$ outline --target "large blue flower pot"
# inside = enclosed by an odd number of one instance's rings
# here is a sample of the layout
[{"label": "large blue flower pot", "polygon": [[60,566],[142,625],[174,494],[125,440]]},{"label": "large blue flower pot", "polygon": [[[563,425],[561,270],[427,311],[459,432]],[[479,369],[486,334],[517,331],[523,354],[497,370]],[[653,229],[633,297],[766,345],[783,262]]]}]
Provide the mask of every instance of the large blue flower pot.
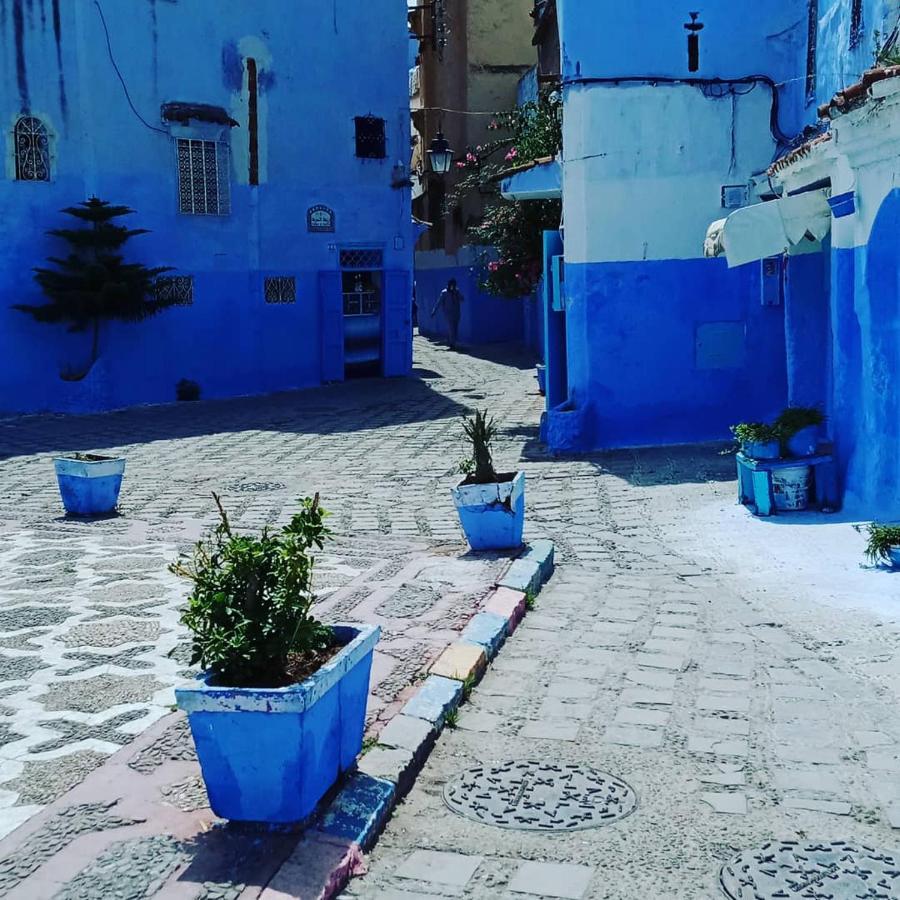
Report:
[{"label": "large blue flower pot", "polygon": [[463,482],[452,491],[462,527],[470,546],[474,550],[497,550],[515,548],[522,546],[525,506],[525,472],[519,472],[507,480],[489,484],[467,484]]},{"label": "large blue flower pot", "polygon": [[813,456],[817,453],[820,431],[819,426],[810,426],[797,432],[787,440],[787,449],[791,456],[800,457]]},{"label": "large blue flower pot", "polygon": [[208,675],[201,675],[193,685],[175,690],[179,708],[186,710],[212,809],[220,817],[236,821],[291,823],[306,820],[341,774],[353,765],[362,747],[369,682],[374,648],[381,633],[377,626],[340,624],[333,629],[345,646],[331,661],[302,683],[279,689],[215,687]]},{"label": "large blue flower pot", "polygon": [[889,549],[889,558],[893,567],[899,569],[900,569],[900,546],[894,546]]},{"label": "large blue flower pot", "polygon": [[747,441],[743,442],[742,447],[744,454],[749,458],[758,460],[777,459],[780,457],[780,445],[777,440],[767,442]]},{"label": "large blue flower pot", "polygon": [[125,458],[110,458],[86,456],[82,458],[55,458],[54,463],[60,494],[67,513],[82,516],[104,515],[115,511],[117,504],[126,463]]}]

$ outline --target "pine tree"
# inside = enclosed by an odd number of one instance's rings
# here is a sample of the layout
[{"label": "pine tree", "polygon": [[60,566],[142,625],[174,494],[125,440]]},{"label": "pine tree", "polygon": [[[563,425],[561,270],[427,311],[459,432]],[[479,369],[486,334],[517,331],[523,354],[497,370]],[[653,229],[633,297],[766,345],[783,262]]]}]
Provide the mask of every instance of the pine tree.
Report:
[{"label": "pine tree", "polygon": [[47,233],[67,242],[71,249],[67,258],[49,257],[48,261],[56,268],[36,268],[34,277],[49,302],[44,305],[14,304],[13,308],[28,314],[39,322],[68,324],[70,332],[80,332],[92,329],[92,349],[90,362],[84,372],[70,378],[74,380],[85,377],[99,356],[99,335],[101,321],[114,319],[127,322],[137,322],[153,316],[174,303],[175,299],[159,299],[156,295],[156,279],[171,268],[167,267],[151,268],[138,263],[126,263],[120,249],[133,237],[149,232],[145,229],[132,229],[116,224],[114,220],[135,212],[126,206],[114,206],[95,197],[63,211],[88,227],[54,229]]}]

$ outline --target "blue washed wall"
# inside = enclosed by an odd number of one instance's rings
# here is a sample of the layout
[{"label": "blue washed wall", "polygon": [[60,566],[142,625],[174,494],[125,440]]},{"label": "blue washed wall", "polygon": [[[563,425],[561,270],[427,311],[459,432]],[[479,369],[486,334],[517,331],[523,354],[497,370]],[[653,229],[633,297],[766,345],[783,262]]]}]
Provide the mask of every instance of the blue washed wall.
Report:
[{"label": "blue washed wall", "polygon": [[894,0],[862,0],[861,28],[857,37],[852,34],[852,3],[847,0],[818,0],[819,19],[816,54],[817,70],[816,99],[818,104],[826,103],[839,90],[857,81],[863,72],[874,64],[876,37],[878,31],[881,44],[898,24],[900,12]]},{"label": "blue washed wall", "polygon": [[831,289],[834,351],[834,386],[833,429],[846,492],[845,506],[868,517],[896,519],[900,508],[900,266],[896,238],[900,224],[900,190],[893,189],[884,200],[874,222],[868,245],[834,250]]},{"label": "blue washed wall", "polygon": [[786,393],[782,308],[760,305],[759,266],[750,265],[729,272],[723,260],[678,260],[670,261],[584,264],[567,266],[567,327],[570,397],[588,413],[589,431],[583,435],[585,446],[622,447],[718,439],[728,436],[728,426],[742,419],[760,419],[776,414],[785,405]]},{"label": "blue washed wall", "polygon": [[[252,4],[199,0],[176,4],[154,0],[127,3],[102,0],[115,58],[136,108],[152,128],[162,128],[160,106],[169,101],[203,102],[224,107],[241,125],[231,130],[233,212],[227,217],[184,216],[177,212],[177,183],[172,135],[148,129],[130,108],[109,59],[102,24],[93,0],[0,0],[0,117],[5,165],[0,191],[4,238],[0,249],[0,411],[87,410],[174,399],[174,384],[184,376],[200,382],[205,396],[249,394],[318,384],[321,376],[319,272],[338,268],[337,245],[383,246],[386,268],[412,273],[409,191],[391,188],[391,169],[409,158],[406,11],[391,0],[372,0],[364,4],[314,4],[299,11],[292,0],[257,0]],[[143,324],[104,326],[101,361],[85,382],[65,383],[57,376],[63,366],[76,366],[89,355],[89,337],[40,324],[7,307],[11,302],[41,302],[29,269],[64,247],[43,232],[63,223],[57,210],[95,195],[136,208],[133,224],[153,231],[132,241],[127,251],[147,264],[172,266],[195,277],[194,306],[172,309]],[[16,117],[27,110],[47,121],[53,133],[53,178],[50,184],[14,181],[10,135]],[[256,58],[260,69],[260,186],[250,187],[245,57]],[[362,160],[355,157],[353,117],[370,113],[387,120],[387,160]],[[272,273],[297,277],[297,304],[265,305],[262,294],[263,277]],[[336,211],[336,234],[307,234],[306,208],[324,202]],[[402,332],[405,321],[387,322],[387,328]]]},{"label": "blue washed wall", "polygon": [[506,299],[484,293],[479,289],[477,270],[468,265],[437,267],[418,267],[415,274],[419,330],[424,336],[445,339],[448,333],[446,319],[441,309],[433,317],[432,309],[451,278],[455,278],[464,298],[461,310],[459,337],[460,343],[473,345],[508,342],[525,342],[525,304],[523,299]]},{"label": "blue washed wall", "polygon": [[[806,0],[716,3],[701,11],[700,70],[689,73],[685,9],[662,0],[639,0],[608,15],[597,15],[596,6],[583,0],[559,0],[565,111],[563,177],[566,277],[566,333],[569,397],[582,431],[571,446],[588,449],[727,438],[730,423],[776,414],[787,402],[783,307],[762,307],[759,263],[729,271],[723,261],[703,260],[703,240],[710,223],[727,215],[722,205],[722,187],[759,180],[785,142],[807,122],[805,75],[808,24]],[[711,80],[764,77],[729,88]]]}]

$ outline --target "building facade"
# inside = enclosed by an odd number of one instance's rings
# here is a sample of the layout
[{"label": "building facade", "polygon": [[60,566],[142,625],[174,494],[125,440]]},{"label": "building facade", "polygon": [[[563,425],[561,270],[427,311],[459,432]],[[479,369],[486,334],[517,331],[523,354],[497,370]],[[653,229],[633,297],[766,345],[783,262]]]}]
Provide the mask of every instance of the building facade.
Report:
[{"label": "building facade", "polygon": [[[357,374],[405,375],[411,368],[412,235],[409,182],[408,34],[405,9],[393,0],[299,6],[290,0],[256,0],[252,3],[79,0],[0,0],[0,114],[3,120],[5,164],[0,183],[3,239],[0,252],[0,411],[86,411],[173,400],[180,379],[196,381],[206,397],[254,394],[320,384]],[[82,369],[91,336],[32,321],[9,304],[42,302],[30,271],[64,248],[45,232],[64,225],[60,210],[94,196],[135,209],[127,224],[150,230],[127,244],[126,252],[148,265],[174,267],[160,289],[176,293],[180,304],[141,324],[104,324],[100,357],[83,379],[66,379],[65,373]]]},{"label": "building facade", "polygon": [[459,156],[492,138],[488,127],[494,113],[516,107],[520,79],[534,64],[530,0],[437,0],[433,3],[416,4],[410,15],[412,31],[419,38],[417,64],[409,76],[414,133],[414,167],[417,171],[413,205],[414,216],[430,225],[418,241],[416,257],[416,289],[420,330],[432,336],[446,335],[446,324],[441,315],[431,316],[434,302],[451,277],[456,279],[465,297],[459,335],[464,343],[522,340],[528,309],[523,301],[498,298],[479,291],[478,252],[466,244],[466,229],[479,219],[484,208],[479,197],[471,195],[455,210],[445,211],[445,200],[460,175],[455,166],[447,176],[438,176],[428,170],[427,149],[440,130]]}]

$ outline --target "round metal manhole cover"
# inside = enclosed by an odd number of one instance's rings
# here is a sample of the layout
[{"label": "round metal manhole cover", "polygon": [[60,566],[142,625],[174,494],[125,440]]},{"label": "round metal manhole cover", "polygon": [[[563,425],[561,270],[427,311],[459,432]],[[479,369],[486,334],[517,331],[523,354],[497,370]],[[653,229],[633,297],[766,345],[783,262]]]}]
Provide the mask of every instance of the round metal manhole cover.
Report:
[{"label": "round metal manhole cover", "polygon": [[793,897],[815,900],[848,900],[852,898],[870,898],[874,900],[900,900],[900,855],[842,841],[808,842],[783,841],[768,843],[758,850],[745,852],[724,866],[720,875],[720,884],[725,895],[732,900],[776,900]]},{"label": "round metal manhole cover", "polygon": [[479,766],[466,771],[445,786],[443,794],[446,805],[455,813],[482,823],[504,828],[529,831],[551,831],[568,832],[608,825],[629,816],[637,808],[637,796],[631,787],[619,778],[581,765],[540,763],[532,761],[519,761],[487,767]]}]

